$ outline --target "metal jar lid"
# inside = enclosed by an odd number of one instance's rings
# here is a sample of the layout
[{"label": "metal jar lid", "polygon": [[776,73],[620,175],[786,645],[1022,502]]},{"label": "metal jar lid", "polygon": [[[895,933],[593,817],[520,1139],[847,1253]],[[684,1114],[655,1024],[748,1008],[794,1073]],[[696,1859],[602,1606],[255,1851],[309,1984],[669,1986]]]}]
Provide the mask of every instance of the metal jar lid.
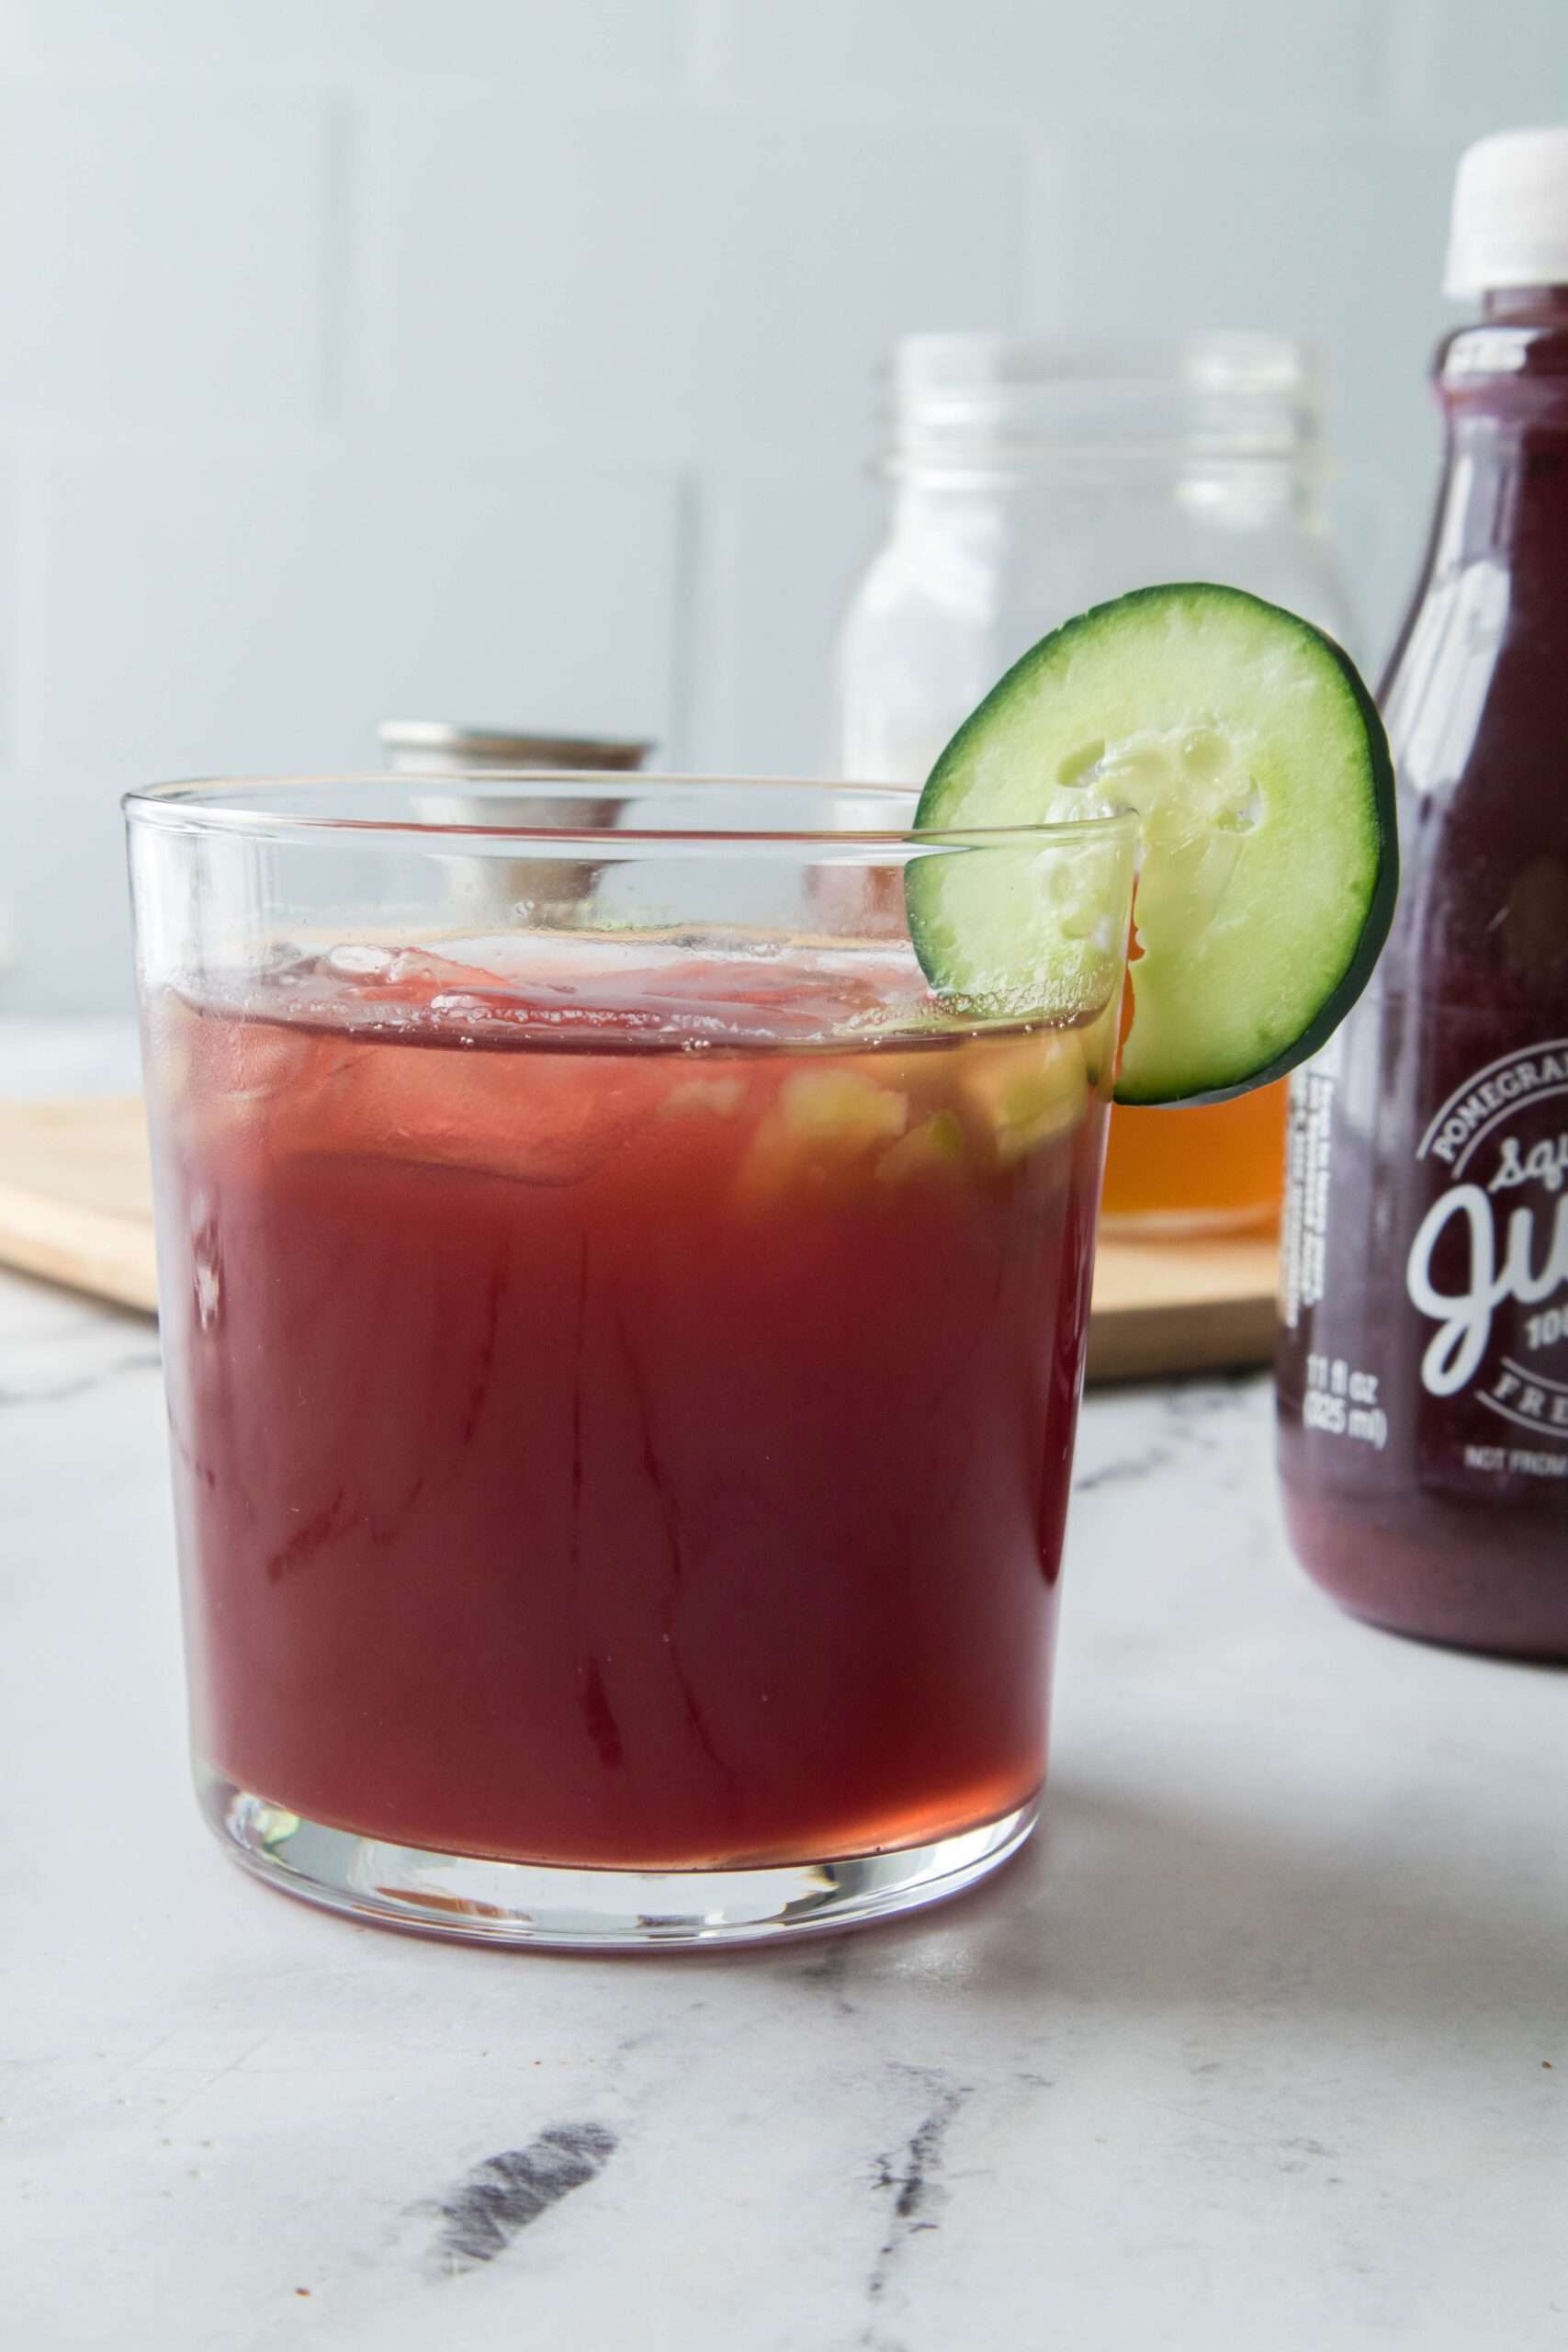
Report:
[{"label": "metal jar lid", "polygon": [[446,774],[489,770],[512,771],[633,771],[640,768],[652,745],[643,741],[536,735],[513,730],[443,722],[404,719],[380,722],[376,732],[393,771],[405,774]]}]

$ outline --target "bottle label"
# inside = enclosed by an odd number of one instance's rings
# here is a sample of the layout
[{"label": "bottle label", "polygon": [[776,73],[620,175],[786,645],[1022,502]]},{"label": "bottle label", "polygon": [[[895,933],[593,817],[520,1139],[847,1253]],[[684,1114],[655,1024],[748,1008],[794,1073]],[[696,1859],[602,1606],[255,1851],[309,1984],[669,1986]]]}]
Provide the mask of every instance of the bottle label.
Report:
[{"label": "bottle label", "polygon": [[1325,1293],[1333,1117],[1340,1062],[1340,1033],[1336,1033],[1315,1057],[1293,1072],[1289,1082],[1285,1187],[1281,1219],[1280,1316],[1287,1329],[1296,1330],[1304,1312],[1318,1306]]},{"label": "bottle label", "polygon": [[1557,1038],[1500,1057],[1472,1074],[1437,1110],[1416,1148],[1426,1204],[1405,1256],[1405,1289],[1425,1337],[1418,1368],[1422,1392],[1432,1400],[1464,1397],[1484,1419],[1495,1442],[1465,1444],[1465,1467],[1568,1477],[1568,1038]]}]

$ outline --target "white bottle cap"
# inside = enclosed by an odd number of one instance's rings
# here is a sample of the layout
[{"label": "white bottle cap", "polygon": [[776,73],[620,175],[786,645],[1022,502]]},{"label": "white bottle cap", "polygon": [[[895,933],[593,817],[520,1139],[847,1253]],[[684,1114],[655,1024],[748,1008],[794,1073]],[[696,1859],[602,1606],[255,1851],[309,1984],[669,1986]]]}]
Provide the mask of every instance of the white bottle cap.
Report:
[{"label": "white bottle cap", "polygon": [[1461,157],[1457,174],[1443,291],[1450,298],[1470,298],[1486,290],[1513,287],[1568,285],[1568,127],[1516,130],[1486,137],[1469,147]]}]

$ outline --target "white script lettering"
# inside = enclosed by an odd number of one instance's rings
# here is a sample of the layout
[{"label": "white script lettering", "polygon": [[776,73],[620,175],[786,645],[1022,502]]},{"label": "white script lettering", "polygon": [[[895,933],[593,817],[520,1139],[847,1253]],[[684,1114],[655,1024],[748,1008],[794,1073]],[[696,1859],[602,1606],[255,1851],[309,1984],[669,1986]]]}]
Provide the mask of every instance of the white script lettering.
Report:
[{"label": "white script lettering", "polygon": [[1510,1136],[1504,1138],[1498,1165],[1486,1189],[1492,1194],[1531,1182],[1540,1182],[1555,1196],[1568,1181],[1568,1133],[1552,1139],[1544,1138],[1531,1146],[1528,1155],[1521,1155],[1517,1138]]},{"label": "white script lettering", "polygon": [[[1568,1194],[1557,1201],[1544,1261],[1538,1271],[1534,1262],[1534,1213],[1527,1207],[1515,1208],[1508,1217],[1503,1263],[1497,1266],[1495,1218],[1486,1193],[1477,1184],[1465,1183],[1454,1187],[1432,1204],[1416,1234],[1407,1262],[1407,1291],[1415,1307],[1439,1324],[1423,1356],[1421,1377],[1428,1394],[1450,1396],[1472,1377],[1487,1351],[1495,1309],[1509,1298],[1534,1306],[1568,1284]],[[1432,1265],[1441,1237],[1455,1217],[1468,1222],[1470,1240],[1469,1282],[1451,1294],[1438,1290],[1432,1280]]]}]

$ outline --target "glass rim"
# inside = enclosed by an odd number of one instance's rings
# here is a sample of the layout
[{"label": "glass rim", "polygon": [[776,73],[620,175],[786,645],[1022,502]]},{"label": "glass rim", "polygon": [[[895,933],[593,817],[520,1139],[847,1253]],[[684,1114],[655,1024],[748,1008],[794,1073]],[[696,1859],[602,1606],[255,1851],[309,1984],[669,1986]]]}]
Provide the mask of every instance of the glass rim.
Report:
[{"label": "glass rim", "polygon": [[855,799],[884,796],[913,810],[919,786],[789,776],[490,768],[413,776],[385,771],[183,779],[131,787],[118,803],[127,820],[164,831],[233,838],[412,838],[424,846],[446,839],[586,845],[603,856],[627,848],[729,847],[735,849],[919,849],[1080,844],[1095,839],[1122,840],[1135,831],[1138,820],[1134,809],[1013,826],[916,830],[912,825],[877,828],[518,826],[405,815],[371,817],[266,808],[255,797],[276,788],[332,790],[377,784],[411,797],[471,789],[479,797],[522,789],[540,798],[619,798],[676,787],[682,790],[761,787]]}]

